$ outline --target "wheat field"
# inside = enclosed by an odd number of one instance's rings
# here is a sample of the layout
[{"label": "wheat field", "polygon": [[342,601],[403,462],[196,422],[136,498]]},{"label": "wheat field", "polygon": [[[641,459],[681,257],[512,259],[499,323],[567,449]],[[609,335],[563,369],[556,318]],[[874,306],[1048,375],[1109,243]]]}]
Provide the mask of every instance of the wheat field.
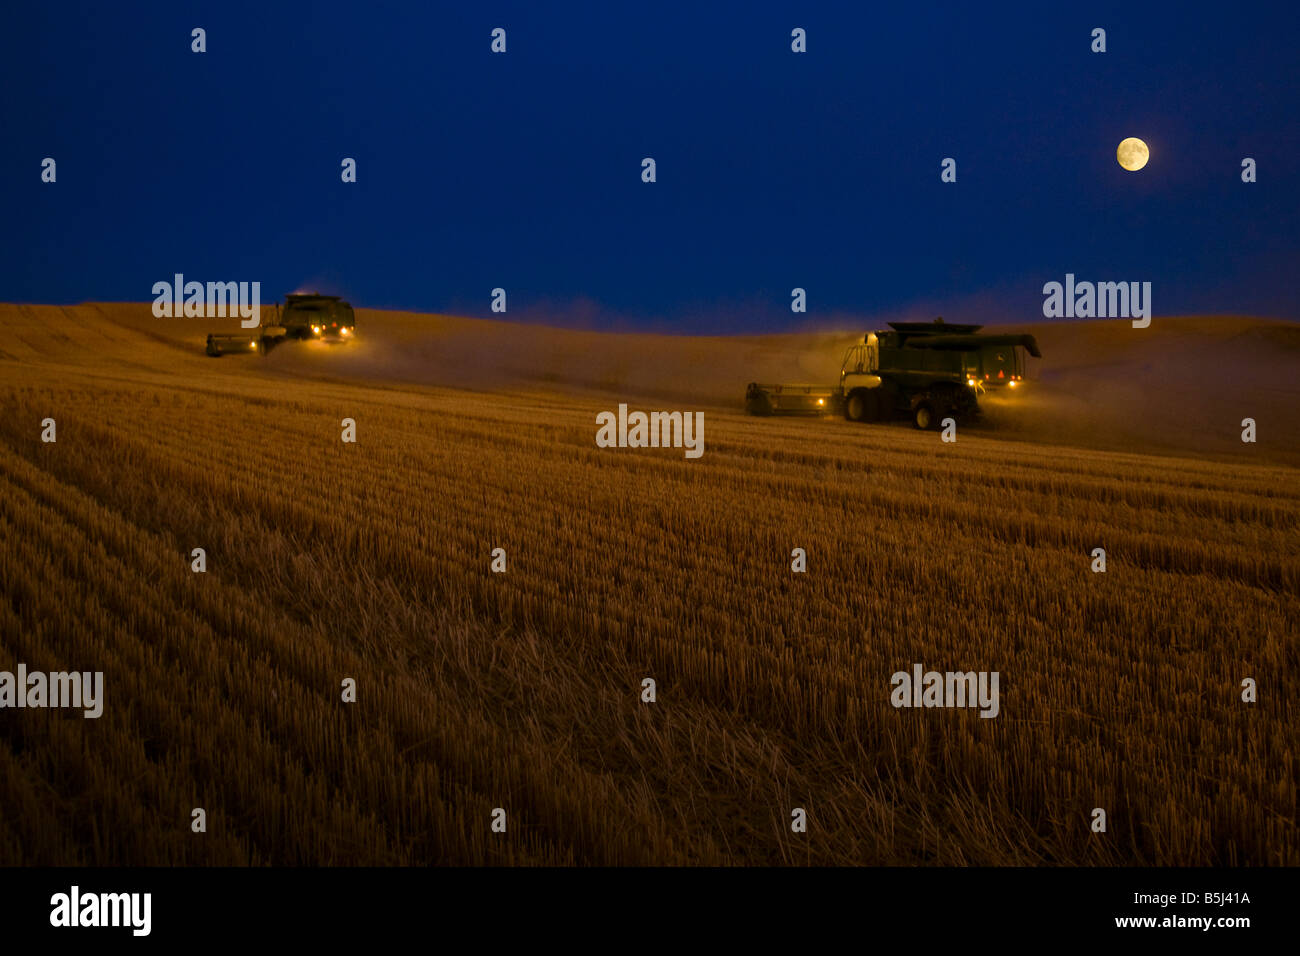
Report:
[{"label": "wheat field", "polygon": [[[200,335],[218,323],[154,321],[147,305],[0,306],[0,669],[104,671],[104,716],[49,710],[0,710],[0,864],[1298,865],[1300,478],[1294,458],[1295,393],[1258,378],[1238,387],[1263,410],[1259,450],[1236,441],[1236,407],[1204,426],[1164,383],[1153,417],[1183,423],[1158,443],[1097,420],[1036,434],[1032,403],[947,445],[906,425],[744,417],[739,406],[746,378],[830,380],[839,357],[833,333],[738,340],[614,335],[361,311],[357,352],[287,345],[264,357],[205,359]],[[644,409],[704,409],[706,453],[692,462],[678,449],[597,449],[594,416],[622,402]],[[918,663],[934,669],[1001,673],[1001,713],[891,707],[889,675]],[[1188,320],[1177,335],[1201,348],[1265,344],[1293,363],[1295,334],[1268,323]],[[1044,390],[1109,354],[1104,335],[1083,326],[1044,337]],[[791,549],[806,549],[808,573],[791,572]],[[340,441],[341,419],[356,420],[357,443]],[[807,833],[791,832],[792,809],[807,810]],[[207,810],[207,833],[191,832],[194,807]],[[206,549],[207,572],[191,571],[191,549]],[[1242,679],[1258,682],[1258,702],[1241,701]],[[1091,831],[1093,808],[1107,810],[1107,832]],[[506,549],[506,573],[489,570],[494,548]],[[1090,570],[1095,547],[1107,551],[1107,573]],[[493,809],[507,810],[507,832],[492,832]],[[57,421],[57,442],[40,440],[45,418]],[[641,701],[643,679],[656,681],[657,701]],[[356,702],[341,701],[344,679],[356,680]]]}]

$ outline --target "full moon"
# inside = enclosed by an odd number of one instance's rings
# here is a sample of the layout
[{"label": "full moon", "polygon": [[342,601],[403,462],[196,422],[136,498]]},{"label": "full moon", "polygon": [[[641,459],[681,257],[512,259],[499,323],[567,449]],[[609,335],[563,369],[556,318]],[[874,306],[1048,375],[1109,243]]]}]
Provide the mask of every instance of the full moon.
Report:
[{"label": "full moon", "polygon": [[1149,157],[1149,151],[1145,142],[1135,137],[1129,137],[1121,141],[1117,149],[1117,159],[1119,164],[1127,170],[1132,171],[1140,170],[1147,164]]}]

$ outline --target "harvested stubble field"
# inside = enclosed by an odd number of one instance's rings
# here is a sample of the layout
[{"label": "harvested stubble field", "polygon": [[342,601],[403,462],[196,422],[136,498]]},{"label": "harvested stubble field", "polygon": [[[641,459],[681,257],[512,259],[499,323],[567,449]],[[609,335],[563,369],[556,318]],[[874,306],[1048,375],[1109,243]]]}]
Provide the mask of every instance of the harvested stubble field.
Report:
[{"label": "harvested stubble field", "polygon": [[[1300,864],[1296,823],[1300,592],[1300,472],[1296,468],[1295,327],[1249,320],[1158,320],[1142,341],[1123,324],[1084,323],[1041,330],[1045,356],[1022,409],[999,408],[951,446],[902,425],[745,418],[738,409],[746,380],[831,380],[845,334],[727,340],[608,335],[362,310],[352,350],[288,344],[264,357],[205,359],[202,320],[154,320],[145,304],[70,307],[0,306],[0,669],[104,671],[104,716],[54,710],[0,710],[0,864]],[[642,409],[704,409],[706,453],[596,448],[594,415],[623,401]],[[1001,712],[890,707],[890,674],[912,667],[1001,672]],[[1205,386],[1203,364],[1257,363],[1218,389]],[[1237,440],[1247,414],[1260,421],[1259,445]],[[807,549],[809,572],[790,572],[793,547]],[[807,808],[808,833],[791,833],[793,807]],[[1090,832],[1092,808],[1108,810],[1107,833]],[[490,573],[489,553],[506,548],[508,572]],[[357,444],[340,442],[342,418],[357,420]],[[1092,548],[1108,551],[1107,573],[1090,572]],[[208,811],[207,833],[190,832],[193,807]],[[1240,701],[1244,677],[1258,681],[1259,702]],[[657,680],[658,702],[640,702],[644,677]],[[42,419],[57,420],[57,443],[41,443]],[[505,835],[489,828],[495,807],[509,813]],[[195,547],[207,549],[207,573],[189,569]],[[347,677],[357,680],[357,702],[339,699]]]}]

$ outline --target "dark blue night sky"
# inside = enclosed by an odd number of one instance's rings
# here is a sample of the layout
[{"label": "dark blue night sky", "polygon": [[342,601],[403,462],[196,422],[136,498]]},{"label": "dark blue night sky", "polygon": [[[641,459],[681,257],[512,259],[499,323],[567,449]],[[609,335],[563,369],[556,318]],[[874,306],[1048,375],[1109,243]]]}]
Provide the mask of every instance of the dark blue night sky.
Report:
[{"label": "dark blue night sky", "polygon": [[[690,331],[771,330],[842,316],[941,312],[951,319],[1041,320],[1042,284],[1073,272],[1082,279],[1152,281],[1155,315],[1221,311],[1299,318],[1300,100],[1300,7],[1292,3],[1205,7],[1194,4],[893,4],[556,4],[222,3],[76,4],[43,1],[8,10],[0,41],[4,134],[0,163],[0,302],[150,301],[152,284],[180,272],[195,280],[260,280],[267,300],[301,287],[342,293],[359,306],[488,315],[491,289],[505,287],[512,315]],[[1128,174],[1115,163],[1116,143],[1135,134],[1153,149],[1147,169]],[[790,314],[790,289],[807,288],[808,316]],[[1258,160],[1258,183],[1240,182],[1242,157]],[[192,27],[206,28],[208,53],[190,53]],[[1106,28],[1108,53],[1090,53],[1092,27]],[[940,160],[957,159],[957,184],[940,183]],[[358,183],[340,182],[341,158],[357,159]],[[490,31],[506,28],[508,53],[490,53]],[[57,184],[39,181],[43,157],[57,159]],[[790,52],[792,28],[807,29],[808,53]],[[658,183],[641,183],[641,159],[657,159]]]}]

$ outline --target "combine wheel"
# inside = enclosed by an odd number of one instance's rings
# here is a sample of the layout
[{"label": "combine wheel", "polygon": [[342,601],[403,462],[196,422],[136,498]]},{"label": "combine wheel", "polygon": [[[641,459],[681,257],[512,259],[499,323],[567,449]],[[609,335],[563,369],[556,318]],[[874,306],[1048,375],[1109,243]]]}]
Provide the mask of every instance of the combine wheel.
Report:
[{"label": "combine wheel", "polygon": [[860,391],[855,391],[849,395],[845,403],[844,412],[846,419],[850,421],[861,422],[866,418],[866,402],[864,394]]},{"label": "combine wheel", "polygon": [[755,416],[767,417],[773,414],[774,410],[769,396],[763,393],[759,392],[748,397],[746,403],[746,410],[748,414]]},{"label": "combine wheel", "polygon": [[884,417],[882,413],[881,402],[883,395],[879,389],[859,389],[852,392],[845,401],[844,411],[846,419],[857,422],[877,421]]}]

